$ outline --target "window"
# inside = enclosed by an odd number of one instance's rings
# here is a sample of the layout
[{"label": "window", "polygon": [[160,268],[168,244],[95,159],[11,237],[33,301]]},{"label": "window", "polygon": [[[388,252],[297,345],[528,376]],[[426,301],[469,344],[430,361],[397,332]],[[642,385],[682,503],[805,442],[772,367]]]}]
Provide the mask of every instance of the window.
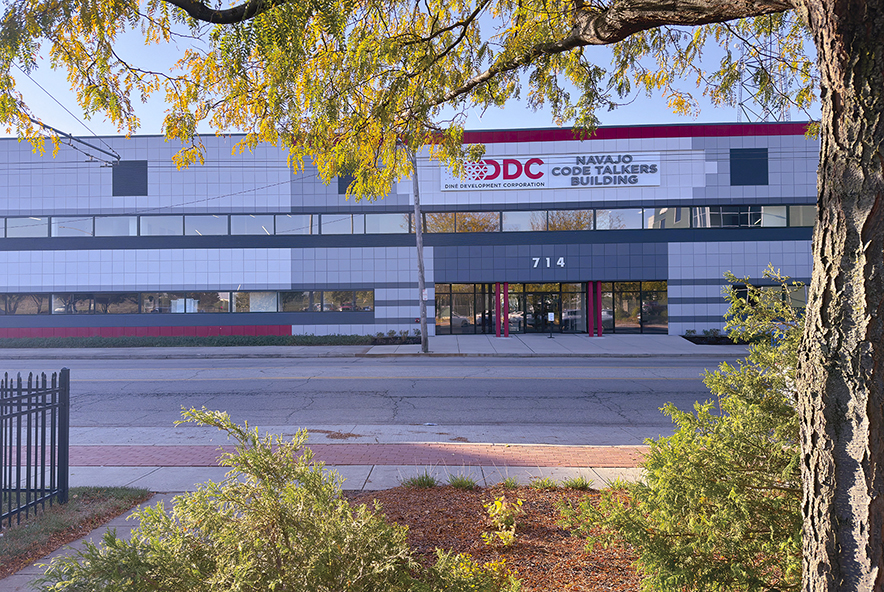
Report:
[{"label": "window", "polygon": [[364,234],[365,228],[364,215],[360,214],[351,215],[349,214],[322,214],[321,219],[321,232],[323,235],[350,234]]},{"label": "window", "polygon": [[11,315],[20,314],[28,315],[35,314],[49,314],[51,310],[50,303],[50,298],[48,295],[34,294],[9,294],[6,299],[6,312]]},{"label": "window", "polygon": [[139,312],[139,294],[135,293],[127,293],[123,294],[94,294],[94,313],[99,314],[131,314]]},{"label": "window", "polygon": [[296,292],[281,292],[279,296],[280,300],[279,310],[283,312],[305,312],[311,310],[312,298],[312,292],[308,291],[298,291]]},{"label": "window", "polygon": [[632,209],[596,210],[596,228],[600,230],[642,229],[644,222],[642,208]]},{"label": "window", "polygon": [[272,215],[231,215],[230,219],[231,235],[270,235],[274,234],[274,221]]},{"label": "window", "polygon": [[458,212],[456,215],[456,232],[461,233],[486,232],[498,232],[500,229],[500,212]]},{"label": "window", "polygon": [[593,230],[593,210],[553,210],[548,212],[548,231]]},{"label": "window", "polygon": [[184,295],[177,293],[141,293],[141,312],[154,314],[171,313],[184,313]]},{"label": "window", "polygon": [[662,208],[644,208],[644,228],[649,229],[659,229],[690,228],[690,209],[685,207],[666,207]]},{"label": "window", "polygon": [[190,313],[225,313],[229,311],[230,292],[188,292],[185,298],[185,312]]},{"label": "window", "polygon": [[49,221],[49,217],[28,217],[24,218],[6,218],[6,237],[13,238],[48,237]]},{"label": "window", "polygon": [[196,216],[185,216],[185,234],[189,236],[196,235],[202,236],[211,235],[228,235],[228,219],[226,215],[198,215]]},{"label": "window", "polygon": [[326,291],[322,293],[322,311],[338,312],[345,311],[350,312],[354,310],[354,300],[352,291]]},{"label": "window", "polygon": [[91,294],[52,294],[52,314],[88,314],[92,312],[93,308],[93,300]]},{"label": "window", "polygon": [[275,220],[276,224],[276,234],[281,235],[305,235],[318,234],[318,216],[314,215],[301,215],[287,214],[285,215],[277,215]]},{"label": "window", "polygon": [[183,235],[183,216],[142,216],[140,219],[140,234],[143,236],[179,236]]},{"label": "window", "polygon": [[424,231],[428,233],[451,233],[455,232],[455,213],[442,212],[440,213],[424,213]]},{"label": "window", "polygon": [[364,291],[355,291],[355,311],[374,311],[374,292],[370,290],[366,290]]},{"label": "window", "polygon": [[278,296],[277,292],[238,292],[234,294],[233,307],[233,312],[277,312],[277,302]]},{"label": "window", "polygon": [[138,220],[137,216],[116,216],[114,217],[96,217],[94,227],[94,236],[138,236]]},{"label": "window", "polygon": [[789,225],[795,227],[814,227],[817,211],[817,207],[814,205],[799,205],[797,206],[789,206]]},{"label": "window", "polygon": [[384,234],[405,233],[409,233],[409,214],[365,214],[365,232],[368,234]]},{"label": "window", "polygon": [[503,222],[502,228],[504,232],[547,231],[547,211],[516,211],[514,212],[502,212]]},{"label": "window", "polygon": [[787,206],[760,206],[760,216],[757,225],[764,227],[783,227],[787,226]]},{"label": "window", "polygon": [[51,222],[51,236],[56,237],[89,237],[93,236],[93,217],[74,217],[70,218],[62,217],[52,217]]}]

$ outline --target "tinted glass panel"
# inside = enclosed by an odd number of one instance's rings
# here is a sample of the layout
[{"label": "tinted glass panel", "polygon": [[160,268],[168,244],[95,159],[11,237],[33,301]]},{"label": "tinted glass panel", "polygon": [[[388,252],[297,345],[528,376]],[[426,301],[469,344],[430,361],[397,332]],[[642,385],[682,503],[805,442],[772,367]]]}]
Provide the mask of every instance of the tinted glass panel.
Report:
[{"label": "tinted glass panel", "polygon": [[327,291],[323,293],[323,310],[336,312],[341,311],[354,311],[353,295],[353,291]]},{"label": "tinted glass panel", "polygon": [[275,220],[276,224],[276,234],[281,235],[286,235],[290,234],[303,235],[318,234],[318,215],[277,215]]},{"label": "tinted glass panel", "polygon": [[192,312],[209,313],[228,312],[229,308],[229,299],[230,297],[228,292],[192,292],[186,294],[185,307],[185,312],[192,313]]},{"label": "tinted glass panel", "polygon": [[642,209],[631,209],[596,210],[596,229],[601,230],[641,229],[644,223]]},{"label": "tinted glass panel", "polygon": [[95,236],[138,236],[138,218],[135,216],[120,216],[118,217],[99,217],[95,218]]},{"label": "tinted glass panel", "polygon": [[141,293],[141,300],[142,304],[141,313],[184,313],[184,295],[175,293]]},{"label": "tinted glass panel", "polygon": [[566,332],[587,332],[586,304],[586,297],[585,293],[579,292],[562,293],[562,330]]},{"label": "tinted glass panel", "polygon": [[479,232],[498,232],[500,228],[500,214],[497,212],[458,212],[456,215],[456,232],[462,233]]},{"label": "tinted glass panel", "polygon": [[205,216],[185,216],[185,234],[189,236],[197,235],[201,236],[212,235],[228,235],[228,223],[227,216],[219,215],[207,215]]},{"label": "tinted glass panel", "polygon": [[33,294],[13,294],[7,295],[6,302],[6,308],[7,314],[49,314],[51,309],[50,304],[50,297],[47,295]]},{"label": "tinted glass panel", "polygon": [[373,291],[355,291],[355,303],[357,311],[374,311]]},{"label": "tinted glass panel", "polygon": [[653,229],[690,228],[690,209],[683,207],[667,207],[665,208],[644,208],[645,229]]},{"label": "tinted glass panel", "polygon": [[470,293],[452,293],[452,299],[451,314],[450,321],[452,334],[471,334],[475,332],[474,324],[476,315],[475,306],[475,300],[471,288]]},{"label": "tinted glass panel", "polygon": [[668,330],[668,317],[667,292],[659,291],[661,292],[642,292],[642,299],[641,320],[642,332],[647,333],[666,333]]},{"label": "tinted glass panel", "polygon": [[231,235],[270,235],[274,234],[273,215],[233,215],[230,217]]},{"label": "tinted glass panel", "polygon": [[93,236],[93,218],[75,217],[68,218],[58,217],[52,217],[51,224],[51,236],[56,237],[80,237]]},{"label": "tinted glass panel", "polygon": [[52,314],[88,314],[92,312],[92,294],[52,294]]},{"label": "tinted glass panel", "polygon": [[614,296],[614,317],[615,331],[618,333],[636,333],[640,332],[640,292],[627,292],[615,291]]},{"label": "tinted glass panel", "polygon": [[541,231],[547,230],[546,211],[525,211],[523,212],[503,212],[503,225],[502,227],[504,232]]},{"label": "tinted glass panel", "polygon": [[277,312],[277,292],[238,292],[234,294],[233,307],[233,312]]},{"label": "tinted glass panel", "polygon": [[593,210],[553,210],[548,212],[548,231],[593,230]]},{"label": "tinted glass panel", "polygon": [[789,206],[789,220],[790,226],[805,227],[814,227],[817,210],[816,205],[802,205],[798,206]]},{"label": "tinted glass panel", "polygon": [[429,213],[424,214],[425,224],[424,231],[430,233],[451,233],[455,232],[455,217],[454,213]]},{"label": "tinted glass panel", "polygon": [[139,312],[139,294],[135,293],[130,293],[126,294],[94,294],[94,312],[97,314],[130,314]]},{"label": "tinted glass panel", "polygon": [[365,232],[369,234],[384,234],[405,233],[409,233],[409,218],[408,214],[365,214]]},{"label": "tinted glass panel", "polygon": [[30,217],[26,218],[6,218],[6,236],[10,238],[33,237],[47,237],[49,228],[49,217]]},{"label": "tinted glass panel", "polygon": [[787,206],[762,206],[761,211],[760,226],[765,227],[783,227],[787,226],[787,220],[786,218]]},{"label": "tinted glass panel", "polygon": [[356,216],[357,220],[354,220],[354,216],[347,214],[325,214],[321,215],[322,234],[326,235],[343,234],[358,234],[364,231],[363,223],[361,224],[361,216]]},{"label": "tinted glass panel", "polygon": [[141,230],[140,234],[143,236],[178,236],[183,235],[183,216],[142,216],[140,219]]},{"label": "tinted glass panel", "polygon": [[280,302],[280,311],[285,312],[298,312],[309,311],[311,308],[311,292],[307,291],[298,291],[296,292],[283,292],[279,294]]}]

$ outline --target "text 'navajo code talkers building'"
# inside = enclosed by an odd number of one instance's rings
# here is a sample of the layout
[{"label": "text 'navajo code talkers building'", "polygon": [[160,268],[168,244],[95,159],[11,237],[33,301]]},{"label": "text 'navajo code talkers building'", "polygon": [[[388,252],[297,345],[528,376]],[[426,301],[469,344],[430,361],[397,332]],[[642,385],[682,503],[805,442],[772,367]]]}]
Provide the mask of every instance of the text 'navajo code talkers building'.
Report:
[{"label": "text 'navajo code talkers building'", "polygon": [[[88,142],[120,157],[107,163],[89,159],[82,151],[64,145],[56,157],[35,155],[29,145],[9,138],[0,141],[0,338],[42,336],[372,334],[416,329],[419,309],[411,182],[402,182],[382,201],[344,201],[347,179],[325,186],[312,168],[294,175],[283,152],[269,145],[239,156],[231,153],[237,137],[205,137],[206,164],[179,171],[171,160],[177,146],[153,136],[92,138]],[[678,333],[722,327],[724,271],[759,279],[769,263],[795,279],[807,281],[811,273],[810,241],[815,212],[818,142],[805,138],[805,123],[601,127],[591,140],[577,141],[570,129],[472,132],[465,140],[486,145],[486,156],[456,178],[438,164],[424,159],[419,170],[431,330],[436,334],[492,333],[499,318],[505,332]]]}]

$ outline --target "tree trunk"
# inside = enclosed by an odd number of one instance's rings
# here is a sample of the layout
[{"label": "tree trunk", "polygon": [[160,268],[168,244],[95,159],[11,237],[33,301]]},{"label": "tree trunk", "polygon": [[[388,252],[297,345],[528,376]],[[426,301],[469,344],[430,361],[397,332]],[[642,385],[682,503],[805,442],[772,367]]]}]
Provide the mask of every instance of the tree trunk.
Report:
[{"label": "tree trunk", "polygon": [[854,0],[807,0],[801,8],[815,37],[822,82],[821,156],[818,175],[819,211],[813,239],[814,270],[800,359],[798,392],[801,423],[804,532],[804,591],[845,590],[884,590],[884,406],[884,184],[881,153],[884,125],[884,1],[861,2]]},{"label": "tree trunk", "polygon": [[416,153],[409,148],[405,148],[412,167],[412,171],[414,206],[415,232],[417,253],[420,322],[421,344],[421,353],[429,353],[428,342],[427,302],[424,296],[426,290],[425,277],[425,269],[423,255],[422,218],[420,203],[417,158]]}]

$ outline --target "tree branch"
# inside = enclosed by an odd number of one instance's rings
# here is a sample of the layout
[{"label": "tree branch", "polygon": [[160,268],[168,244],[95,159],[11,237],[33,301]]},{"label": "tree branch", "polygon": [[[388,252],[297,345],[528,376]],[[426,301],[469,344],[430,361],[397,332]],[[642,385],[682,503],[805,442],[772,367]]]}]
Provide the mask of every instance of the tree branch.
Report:
[{"label": "tree branch", "polygon": [[609,45],[620,41],[635,33],[662,26],[695,26],[782,12],[793,9],[795,4],[789,0],[621,0],[603,9],[584,7],[579,3],[574,15],[574,24],[568,36],[560,40],[536,45],[524,53],[494,64],[484,72],[472,78],[461,86],[437,97],[433,104],[438,105],[449,102],[468,93],[478,86],[497,76],[528,65],[542,56],[563,53],[579,47],[594,45]]},{"label": "tree branch", "polygon": [[228,9],[220,10],[212,9],[201,3],[193,0],[163,0],[182,9],[194,19],[214,24],[233,24],[246,21],[275,7],[286,3],[291,0],[251,0]]}]

